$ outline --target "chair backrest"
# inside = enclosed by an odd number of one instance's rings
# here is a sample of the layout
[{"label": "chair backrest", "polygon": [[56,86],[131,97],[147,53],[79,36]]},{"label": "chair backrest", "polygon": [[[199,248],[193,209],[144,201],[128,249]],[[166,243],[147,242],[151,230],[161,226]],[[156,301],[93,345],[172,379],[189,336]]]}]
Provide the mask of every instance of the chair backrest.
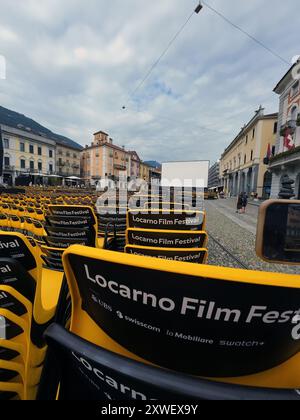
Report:
[{"label": "chair backrest", "polygon": [[127,214],[127,228],[132,228],[174,230],[190,230],[201,231],[205,230],[205,225],[206,221],[205,212],[184,210],[171,210],[149,209],[144,209],[142,210],[130,210]]},{"label": "chair backrest", "polygon": [[51,240],[58,243],[51,245],[59,248],[58,244],[60,239],[69,240],[84,241],[85,244],[91,246],[97,246],[97,242],[98,222],[96,217],[92,208],[87,206],[59,205],[51,205],[49,208],[49,214],[46,218],[47,225],[46,223],[45,229]]},{"label": "chair backrest", "polygon": [[54,360],[53,366],[49,366],[51,373],[49,379],[45,378],[39,393],[38,399],[43,400],[56,399],[59,384],[58,400],[90,400],[94,401],[115,400],[173,400],[243,400],[247,399],[292,400],[300,400],[300,395],[294,390],[257,389],[208,381],[173,372],[134,361],[116,354],[94,345],[68,332],[57,324],[52,324],[46,332],[46,339]]},{"label": "chair backrest", "polygon": [[206,248],[208,240],[207,232],[203,231],[196,232],[192,231],[181,231],[146,229],[127,229],[127,245],[145,246],[165,248]]},{"label": "chair backrest", "polygon": [[71,331],[90,341],[123,355],[185,373],[212,378],[226,378],[226,382],[232,382],[257,386],[300,387],[300,326],[299,311],[300,289],[299,275],[291,275],[225,268],[146,258],[84,247],[75,246],[68,249],[63,256],[64,267],[72,298],[73,309]]},{"label": "chair backrest", "polygon": [[181,261],[200,264],[203,264],[207,262],[208,255],[208,251],[206,249],[192,248],[191,249],[187,248],[183,249],[179,248],[166,248],[143,246],[128,245],[125,247],[125,251],[127,254],[158,258],[166,260]]},{"label": "chair backrest", "polygon": [[[31,284],[27,285],[30,279],[34,281],[33,319],[34,317],[35,326],[32,338],[36,345],[44,345],[42,336],[45,326],[53,317],[56,307],[54,306],[45,308],[44,304],[47,299],[44,292],[45,284],[48,280],[43,278],[42,267],[42,261],[40,257],[40,252],[37,247],[33,247],[29,241],[24,235],[17,233],[0,232],[0,257],[11,259],[20,265],[16,268],[11,267],[11,270],[15,269],[17,275],[14,277],[8,272],[6,276],[5,267],[3,268],[5,276],[12,281],[15,281],[15,278],[20,280],[17,287],[23,280],[24,284],[24,288],[29,288],[27,293],[32,293],[32,288]],[[27,295],[24,292],[24,295],[27,299]]]}]

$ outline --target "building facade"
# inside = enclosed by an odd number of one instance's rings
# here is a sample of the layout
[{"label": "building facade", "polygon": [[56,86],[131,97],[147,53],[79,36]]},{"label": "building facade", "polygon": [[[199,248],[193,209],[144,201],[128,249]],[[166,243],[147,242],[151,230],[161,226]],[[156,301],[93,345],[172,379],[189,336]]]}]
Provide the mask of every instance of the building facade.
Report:
[{"label": "building facade", "polygon": [[134,179],[138,179],[140,176],[140,170],[141,160],[138,155],[136,151],[129,151],[131,164],[130,167],[130,177]]},{"label": "building facade", "polygon": [[209,168],[208,179],[208,188],[218,188],[220,185],[220,164],[221,163],[217,162]]},{"label": "building facade", "polygon": [[139,178],[145,180],[148,184],[150,181],[150,167],[146,164],[143,162],[141,162],[140,165],[140,169]]},{"label": "building facade", "polygon": [[278,124],[278,113],[264,115],[264,110],[261,106],[255,113],[254,117],[242,128],[240,132],[223,153],[220,162],[220,171],[221,185],[226,193],[232,196],[237,196],[240,192],[245,192],[249,195],[254,194],[261,198],[269,198],[271,191],[271,173],[269,172],[266,158],[272,156],[275,152],[276,136]]},{"label": "building facade", "polygon": [[94,140],[91,145],[84,148],[81,153],[81,175],[84,180],[92,184],[102,179],[110,179],[115,180],[126,179],[130,177],[131,169],[131,154],[125,150],[125,148],[114,145],[112,140],[107,133],[100,131],[94,134]]},{"label": "building facade", "polygon": [[300,60],[291,67],[291,68],[284,76],[277,85],[273,91],[280,96],[279,105],[278,129],[275,156],[271,159],[270,166],[270,170],[272,174],[272,189],[271,194],[272,198],[277,198],[282,186],[281,181],[286,174],[295,182],[294,186],[296,199],[300,199],[300,83],[295,76],[295,69],[300,66]]},{"label": "building facade", "polygon": [[3,171],[2,182],[9,185],[15,185],[16,178],[23,174],[38,175],[53,175],[56,171],[56,145],[55,141],[42,136],[38,136],[32,133],[30,128],[20,127],[18,129],[1,124],[2,136],[4,151]]},{"label": "building facade", "polygon": [[57,175],[64,177],[80,177],[80,154],[83,147],[75,147],[68,146],[61,144],[57,144],[56,155],[57,159],[56,164],[57,171]]},{"label": "building facade", "polygon": [[16,182],[20,185],[28,185],[31,183],[58,185],[63,182],[61,176],[80,176],[80,150],[83,148],[79,144],[68,138],[55,133],[24,115],[0,106],[0,125],[2,129],[2,141],[4,149],[3,166],[3,175],[0,181],[9,185],[15,185]]}]

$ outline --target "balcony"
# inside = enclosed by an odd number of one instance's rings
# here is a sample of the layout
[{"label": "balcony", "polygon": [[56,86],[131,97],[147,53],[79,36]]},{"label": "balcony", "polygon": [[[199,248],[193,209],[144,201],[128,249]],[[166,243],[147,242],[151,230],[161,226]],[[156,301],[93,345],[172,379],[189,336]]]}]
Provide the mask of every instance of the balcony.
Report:
[{"label": "balcony", "polygon": [[285,136],[287,128],[288,129],[290,129],[290,134],[294,134],[297,128],[300,124],[300,120],[298,119],[296,120],[290,120],[285,123],[287,124],[282,125],[280,131],[280,136],[283,137]]},{"label": "balcony", "polygon": [[4,165],[3,169],[6,171],[14,171],[15,169],[15,167],[10,165]]},{"label": "balcony", "polygon": [[293,149],[276,155],[270,159],[270,168],[274,168],[279,166],[286,165],[290,166],[290,165],[299,167],[300,161],[300,146],[294,148]]},{"label": "balcony", "polygon": [[118,164],[114,164],[114,168],[118,170],[124,170],[125,172],[126,168],[126,165]]}]

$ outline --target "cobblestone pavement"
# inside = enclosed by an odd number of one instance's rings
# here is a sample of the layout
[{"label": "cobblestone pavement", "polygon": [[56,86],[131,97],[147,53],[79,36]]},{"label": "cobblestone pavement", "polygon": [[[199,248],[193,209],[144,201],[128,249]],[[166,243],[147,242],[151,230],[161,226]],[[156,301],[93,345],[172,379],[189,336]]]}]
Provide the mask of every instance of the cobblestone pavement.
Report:
[{"label": "cobblestone pavement", "polygon": [[252,205],[248,205],[246,214],[236,214],[236,199],[223,199],[211,201],[205,201],[205,208],[207,212],[207,230],[210,237],[209,242],[209,264],[220,266],[242,268],[240,264],[227,252],[217,243],[212,239],[214,238],[231,253],[235,257],[250,269],[263,271],[300,274],[300,267],[265,263],[256,256],[255,249],[256,229],[258,210],[258,206]]}]

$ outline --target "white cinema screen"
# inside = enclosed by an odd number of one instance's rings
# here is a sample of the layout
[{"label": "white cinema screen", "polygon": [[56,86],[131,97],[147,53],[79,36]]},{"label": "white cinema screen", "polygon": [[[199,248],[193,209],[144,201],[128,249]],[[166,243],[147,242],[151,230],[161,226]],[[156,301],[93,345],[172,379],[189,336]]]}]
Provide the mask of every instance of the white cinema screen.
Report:
[{"label": "white cinema screen", "polygon": [[184,162],[167,162],[162,164],[162,186],[178,186],[195,187],[208,188],[208,181],[209,161],[186,161]]}]

